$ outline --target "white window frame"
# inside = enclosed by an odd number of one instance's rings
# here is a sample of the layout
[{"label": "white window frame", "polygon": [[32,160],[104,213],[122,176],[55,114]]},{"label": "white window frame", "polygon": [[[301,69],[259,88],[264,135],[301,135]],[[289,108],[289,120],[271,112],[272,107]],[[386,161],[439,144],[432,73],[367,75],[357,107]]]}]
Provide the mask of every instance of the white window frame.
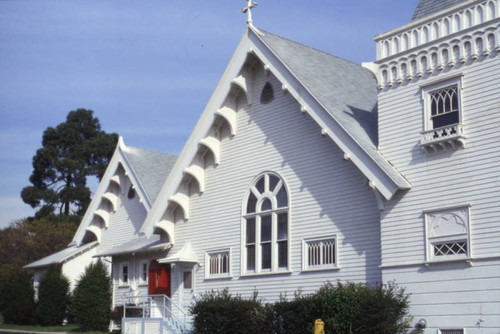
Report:
[{"label": "white window frame", "polygon": [[[141,260],[139,263],[139,268],[138,272],[139,276],[139,285],[148,285],[149,277],[149,271],[150,261],[148,260]],[[144,265],[146,265],[146,278],[145,281],[143,277],[144,269],[143,271]]]},{"label": "white window frame", "polygon": [[[119,285],[122,286],[128,286],[130,285],[131,277],[131,267],[129,263],[127,262],[121,262],[119,268]],[[127,280],[125,283],[124,278],[124,274],[123,270],[126,266],[127,268]]]},{"label": "white window frame", "polygon": [[[242,210],[243,214],[241,224],[241,276],[267,275],[276,274],[291,273],[291,231],[291,203],[290,192],[284,179],[281,175],[271,171],[265,171],[254,178],[244,198]],[[261,217],[271,215],[271,269],[262,268],[262,258],[261,225]],[[278,214],[287,213],[287,267],[279,267],[278,232]],[[255,217],[255,269],[252,271],[247,270],[247,246],[246,239],[247,227],[247,219]],[[277,195],[283,186],[287,196],[287,206],[283,207],[277,208]],[[247,204],[252,192],[256,198],[256,209],[255,213],[247,213]],[[268,188],[270,175],[276,176],[279,180],[272,192]],[[260,193],[256,188],[257,184],[261,177],[266,177],[264,193]],[[272,209],[263,211],[258,209],[266,199],[270,199],[272,204]]]},{"label": "white window frame", "polygon": [[[338,239],[337,234],[328,236],[311,238],[306,238],[302,240],[302,271],[312,271],[331,270],[340,269],[338,262]],[[334,241],[334,264],[324,264],[309,266],[309,244],[316,242],[322,242],[326,241]]]},{"label": "white window frame", "polygon": [[459,122],[453,124],[463,124],[462,92],[463,86],[463,76],[461,73],[460,75],[438,81],[434,81],[421,86],[423,105],[424,103],[424,131],[429,131],[434,130],[432,118],[431,101],[431,93],[432,93],[441,89],[457,85],[458,103],[458,112]]},{"label": "white window frame", "polygon": [[[427,262],[445,262],[457,260],[467,260],[471,258],[472,254],[471,250],[470,223],[471,222],[470,215],[470,204],[443,208],[424,211],[425,230],[426,242],[426,258]],[[432,228],[437,225],[433,220],[433,217],[441,215],[458,215],[464,222],[466,231],[459,233],[451,233],[435,236],[432,235]],[[465,253],[442,255],[435,255],[435,245],[438,244],[461,242],[465,240],[467,249]]]},{"label": "white window frame", "polygon": [[[225,278],[232,277],[231,272],[232,268],[231,259],[231,251],[230,247],[225,249],[211,250],[206,252],[205,255],[205,277],[206,279],[210,279]],[[220,255],[222,254],[227,254],[228,258],[228,264],[227,262],[228,271],[225,273],[211,273],[211,257]]]}]

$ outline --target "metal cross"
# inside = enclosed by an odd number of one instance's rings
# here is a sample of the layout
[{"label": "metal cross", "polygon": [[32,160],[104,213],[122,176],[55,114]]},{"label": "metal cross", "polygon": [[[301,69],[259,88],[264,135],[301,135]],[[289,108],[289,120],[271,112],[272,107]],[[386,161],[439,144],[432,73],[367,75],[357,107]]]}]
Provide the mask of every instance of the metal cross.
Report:
[{"label": "metal cross", "polygon": [[247,7],[242,8],[242,13],[247,13],[248,17],[247,22],[247,24],[252,25],[252,20],[251,9],[257,7],[258,3],[251,0],[247,0]]}]

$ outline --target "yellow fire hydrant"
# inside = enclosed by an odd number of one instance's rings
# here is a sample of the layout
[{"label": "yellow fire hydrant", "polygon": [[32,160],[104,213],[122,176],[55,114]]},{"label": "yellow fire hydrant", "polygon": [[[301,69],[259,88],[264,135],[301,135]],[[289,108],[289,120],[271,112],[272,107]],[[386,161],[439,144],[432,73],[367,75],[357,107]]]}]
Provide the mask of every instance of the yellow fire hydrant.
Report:
[{"label": "yellow fire hydrant", "polygon": [[324,327],[324,323],[321,319],[317,319],[316,321],[315,319],[315,327],[314,334],[325,334]]}]

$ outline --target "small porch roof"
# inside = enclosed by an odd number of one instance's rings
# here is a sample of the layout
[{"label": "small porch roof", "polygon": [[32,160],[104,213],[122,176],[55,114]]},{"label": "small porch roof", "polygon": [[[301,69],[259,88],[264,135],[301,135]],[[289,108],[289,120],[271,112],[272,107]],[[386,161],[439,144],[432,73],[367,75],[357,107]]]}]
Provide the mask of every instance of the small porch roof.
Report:
[{"label": "small porch roof", "polygon": [[119,255],[136,254],[157,251],[162,251],[167,250],[173,246],[170,242],[162,242],[159,235],[154,234],[148,238],[144,235],[138,238],[131,240],[97,255],[95,257],[115,256]]},{"label": "small porch roof", "polygon": [[189,263],[199,263],[199,262],[193,250],[190,242],[185,243],[182,248],[174,254],[170,256],[166,257],[168,258],[158,260],[159,263],[176,263],[180,262]]},{"label": "small porch roof", "polygon": [[98,245],[98,241],[94,241],[83,245],[78,247],[79,246],[74,245],[55,253],[24,266],[23,268],[27,269],[31,269],[43,267],[48,266],[52,264],[59,264],[63,263],[72,258],[93,248]]}]

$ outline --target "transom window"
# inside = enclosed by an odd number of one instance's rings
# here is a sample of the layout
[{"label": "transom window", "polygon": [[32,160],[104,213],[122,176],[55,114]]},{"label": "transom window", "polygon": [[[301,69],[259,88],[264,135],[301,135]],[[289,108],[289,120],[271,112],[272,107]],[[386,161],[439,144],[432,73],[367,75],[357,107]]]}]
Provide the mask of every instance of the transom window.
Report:
[{"label": "transom window", "polygon": [[251,187],[247,198],[243,220],[243,270],[244,273],[260,273],[284,271],[288,270],[289,264],[289,202],[285,182],[276,174],[268,172],[258,177]]}]

